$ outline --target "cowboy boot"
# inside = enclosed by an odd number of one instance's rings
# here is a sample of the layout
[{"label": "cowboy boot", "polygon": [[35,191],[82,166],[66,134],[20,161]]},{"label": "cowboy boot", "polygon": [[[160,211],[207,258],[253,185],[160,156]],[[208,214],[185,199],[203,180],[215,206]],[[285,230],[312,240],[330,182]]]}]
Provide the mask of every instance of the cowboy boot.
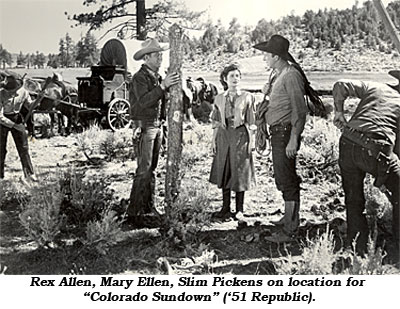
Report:
[{"label": "cowboy boot", "polygon": [[235,200],[236,204],[236,213],[242,212],[243,214],[244,210],[244,191],[240,191],[242,192],[236,192]]},{"label": "cowboy boot", "polygon": [[270,223],[276,226],[283,226],[286,220],[286,215],[288,210],[286,208],[286,202],[285,205],[285,211],[283,216],[278,220],[271,220]]},{"label": "cowboy boot", "polygon": [[223,204],[222,208],[216,215],[217,218],[225,218],[229,215],[230,217],[230,213],[231,195],[231,190],[229,189],[222,189],[223,197]]},{"label": "cowboy boot", "polygon": [[296,201],[285,201],[285,217],[283,226],[282,230],[276,233],[269,237],[264,238],[268,241],[278,243],[294,241],[295,239],[294,237],[297,231],[299,224],[299,213],[300,203]]},{"label": "cowboy boot", "polygon": [[236,209],[235,218],[239,221],[245,221],[243,220],[244,218],[243,214],[244,210],[244,191],[240,191],[242,192],[236,192],[235,200],[236,204]]},{"label": "cowboy boot", "polygon": [[287,218],[287,214],[290,212],[289,207],[289,202],[285,201],[285,206],[284,204],[285,210],[283,217],[278,220],[271,221],[271,225],[272,224],[276,226],[284,226],[285,223]]},{"label": "cowboy boot", "polygon": [[287,208],[289,212],[288,214],[288,218],[285,223],[283,227],[283,230],[289,235],[291,235],[296,234],[299,226],[299,213],[300,203],[296,201],[289,201],[284,204],[288,204]]}]

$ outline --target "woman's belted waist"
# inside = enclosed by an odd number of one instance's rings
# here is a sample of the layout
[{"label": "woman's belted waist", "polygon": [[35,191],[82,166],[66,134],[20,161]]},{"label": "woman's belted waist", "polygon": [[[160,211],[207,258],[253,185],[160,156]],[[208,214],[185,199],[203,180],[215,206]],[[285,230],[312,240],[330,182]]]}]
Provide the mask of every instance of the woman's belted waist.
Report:
[{"label": "woman's belted waist", "polygon": [[226,123],[226,127],[228,128],[231,127],[229,128],[234,128],[234,117],[227,117],[229,118],[225,118]]},{"label": "woman's belted waist", "polygon": [[372,155],[376,157],[381,153],[385,154],[385,155],[389,156],[393,151],[394,146],[387,143],[381,142],[379,137],[363,132],[354,129],[346,126],[343,131],[343,137],[344,137],[357,144],[370,150]]}]

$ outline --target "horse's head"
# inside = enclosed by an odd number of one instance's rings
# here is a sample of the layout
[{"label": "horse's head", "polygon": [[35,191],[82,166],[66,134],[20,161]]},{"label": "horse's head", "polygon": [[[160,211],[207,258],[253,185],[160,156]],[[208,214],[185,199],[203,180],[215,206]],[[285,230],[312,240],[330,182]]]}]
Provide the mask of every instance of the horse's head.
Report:
[{"label": "horse's head", "polygon": [[26,77],[25,79],[24,77],[24,88],[29,91],[30,94],[37,94],[41,91],[43,79],[35,78],[30,78]]}]

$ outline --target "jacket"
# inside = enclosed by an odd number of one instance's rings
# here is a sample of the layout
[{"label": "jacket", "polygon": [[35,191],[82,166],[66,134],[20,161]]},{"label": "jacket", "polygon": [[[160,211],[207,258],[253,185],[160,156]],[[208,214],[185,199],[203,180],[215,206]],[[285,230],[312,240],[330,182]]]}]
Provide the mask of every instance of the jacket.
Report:
[{"label": "jacket", "polygon": [[149,68],[144,64],[143,64],[139,71],[134,75],[130,84],[129,91],[130,113],[131,119],[135,121],[139,120],[146,122],[151,122],[159,120],[165,120],[166,116],[165,97],[164,92],[160,86],[161,78],[157,78],[157,74],[151,73]]}]

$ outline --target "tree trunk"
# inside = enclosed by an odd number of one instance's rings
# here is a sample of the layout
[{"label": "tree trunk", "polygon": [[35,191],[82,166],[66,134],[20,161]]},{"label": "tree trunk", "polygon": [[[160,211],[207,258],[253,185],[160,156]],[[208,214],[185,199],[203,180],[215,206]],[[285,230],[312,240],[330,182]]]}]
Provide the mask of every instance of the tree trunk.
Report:
[{"label": "tree trunk", "polygon": [[[182,144],[183,136],[182,132],[183,110],[182,87],[181,83],[173,86],[169,89],[170,98],[168,107],[168,125],[167,154],[166,173],[165,190],[166,214],[168,212],[179,193],[181,179],[180,178],[180,173],[182,149]],[[176,23],[169,29],[170,53],[170,64],[168,72],[177,72],[181,77],[182,57],[182,41],[183,31]]]},{"label": "tree trunk", "polygon": [[382,0],[374,0],[373,2],[384,24],[387,31],[388,31],[392,41],[400,53],[400,41],[399,36],[396,32],[396,29],[386,10],[381,1]]}]

